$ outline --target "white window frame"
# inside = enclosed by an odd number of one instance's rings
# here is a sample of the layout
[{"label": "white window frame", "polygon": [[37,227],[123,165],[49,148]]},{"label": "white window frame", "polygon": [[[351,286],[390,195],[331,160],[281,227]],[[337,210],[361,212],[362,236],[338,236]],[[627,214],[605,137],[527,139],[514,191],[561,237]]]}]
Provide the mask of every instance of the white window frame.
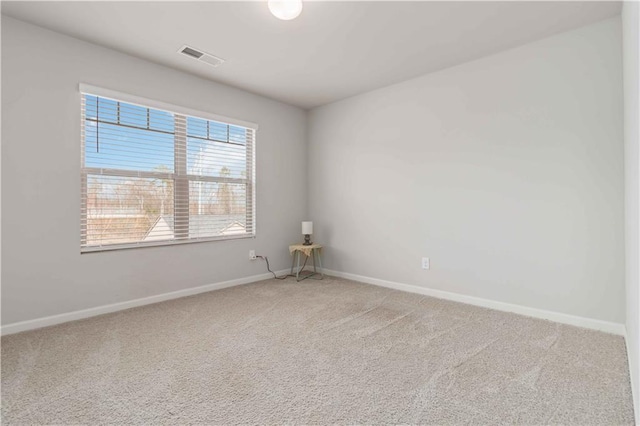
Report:
[{"label": "white window frame", "polygon": [[[81,101],[81,166],[81,253],[86,253],[135,248],[174,245],[248,238],[255,238],[256,232],[255,177],[255,157],[256,153],[255,136],[259,126],[254,123],[196,110],[155,100],[82,83],[79,86],[80,95],[92,95],[148,108],[171,112],[177,116],[176,120],[184,120],[185,125],[175,129],[174,146],[174,156],[183,158],[175,163],[173,173],[167,173],[147,171],[96,169],[85,167],[85,120],[83,107]],[[176,209],[175,220],[188,223],[189,217],[188,208],[189,202],[188,192],[189,182],[193,181],[235,183],[246,184],[247,221],[251,231],[245,234],[212,237],[188,238],[188,228],[175,226],[177,235],[181,228],[186,235],[174,236],[179,239],[90,246],[86,246],[87,177],[91,174],[126,177],[170,179],[174,181],[174,206],[186,203],[187,210]],[[246,179],[238,178],[226,178],[210,176],[197,176],[188,174],[186,168],[186,146],[187,142],[186,125],[187,116],[244,127],[253,131],[253,143],[248,147]],[[178,211],[187,211],[186,216],[178,218]],[[177,190],[178,186],[186,187],[186,191]],[[177,194],[184,194],[180,198]],[[180,149],[182,154],[178,155]]]}]

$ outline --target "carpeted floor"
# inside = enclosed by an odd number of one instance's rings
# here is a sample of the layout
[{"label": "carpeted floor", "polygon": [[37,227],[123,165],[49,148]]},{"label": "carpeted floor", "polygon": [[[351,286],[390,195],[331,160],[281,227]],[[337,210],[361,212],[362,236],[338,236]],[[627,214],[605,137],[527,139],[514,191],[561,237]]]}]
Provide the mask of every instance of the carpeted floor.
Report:
[{"label": "carpeted floor", "polygon": [[322,281],[268,280],[2,338],[2,424],[238,424],[420,423],[443,424],[633,424],[633,415],[626,354],[622,337],[329,277]]}]

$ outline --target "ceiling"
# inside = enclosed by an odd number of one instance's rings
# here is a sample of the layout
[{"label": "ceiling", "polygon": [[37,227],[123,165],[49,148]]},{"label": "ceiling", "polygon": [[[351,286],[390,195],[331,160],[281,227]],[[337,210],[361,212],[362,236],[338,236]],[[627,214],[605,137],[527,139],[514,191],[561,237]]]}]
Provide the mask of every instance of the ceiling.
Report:
[{"label": "ceiling", "polygon": [[[307,109],[468,61],[620,14],[621,2],[362,2],[305,1],[302,15],[292,21],[281,21],[271,16],[265,1],[245,2],[48,2],[12,2],[2,1],[3,14],[202,77],[227,84]],[[216,68],[175,53],[185,44],[226,59],[224,64]]]}]

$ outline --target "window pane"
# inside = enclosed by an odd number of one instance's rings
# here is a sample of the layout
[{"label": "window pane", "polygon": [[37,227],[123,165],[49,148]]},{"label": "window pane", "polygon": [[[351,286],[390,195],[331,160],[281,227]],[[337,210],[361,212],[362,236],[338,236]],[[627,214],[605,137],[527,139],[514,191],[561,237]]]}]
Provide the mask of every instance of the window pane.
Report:
[{"label": "window pane", "polygon": [[187,117],[187,132],[188,136],[207,139],[207,121],[199,118]]},{"label": "window pane", "polygon": [[147,128],[147,124],[148,119],[147,112],[147,108],[121,102],[119,111],[120,115],[120,124],[144,128]]},{"label": "window pane", "polygon": [[241,127],[233,126],[229,126],[229,142],[239,144],[245,145],[247,137],[246,136],[246,129]]},{"label": "window pane", "polygon": [[225,142],[229,141],[228,140],[228,125],[214,121],[210,121],[210,135],[209,139]]},{"label": "window pane", "polygon": [[97,98],[96,96],[86,95],[85,100],[85,110],[86,118],[91,119],[96,119],[97,115]]},{"label": "window pane", "polygon": [[189,238],[197,238],[243,234],[248,233],[246,219],[246,185],[240,184],[190,181],[190,197]]},{"label": "window pane", "polygon": [[187,143],[187,169],[189,174],[201,176],[223,177],[236,178],[246,178],[246,149],[244,146],[231,144],[223,142],[208,141],[192,138],[188,138]]},{"label": "window pane", "polygon": [[87,180],[87,191],[85,204],[86,212],[86,244],[90,246],[99,245],[131,243],[135,242],[173,239],[173,180],[88,175]]},{"label": "window pane", "polygon": [[174,131],[174,116],[169,112],[151,109],[150,112],[150,128],[156,130],[173,133]]},{"label": "window pane", "polygon": [[142,171],[155,171],[172,172],[174,168],[174,135],[120,126],[116,124],[103,123],[87,120],[85,124],[85,167],[105,168]]},{"label": "window pane", "polygon": [[101,121],[117,123],[118,117],[118,102],[110,99],[99,98],[97,102],[98,106],[98,112],[97,119]]},{"label": "window pane", "polygon": [[187,117],[187,135],[193,138],[205,139],[213,141],[224,142],[229,142],[237,144],[246,144],[246,129],[242,127],[230,125],[214,121],[191,117]]}]

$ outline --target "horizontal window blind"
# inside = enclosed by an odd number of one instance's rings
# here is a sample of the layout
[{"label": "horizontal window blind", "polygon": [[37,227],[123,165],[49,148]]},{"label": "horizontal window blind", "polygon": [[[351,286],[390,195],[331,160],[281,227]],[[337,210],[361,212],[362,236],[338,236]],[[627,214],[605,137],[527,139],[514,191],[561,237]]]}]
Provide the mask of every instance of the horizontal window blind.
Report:
[{"label": "horizontal window blind", "polygon": [[255,130],[247,127],[159,109],[89,93],[82,92],[81,250],[85,251],[255,236],[254,154]]}]

